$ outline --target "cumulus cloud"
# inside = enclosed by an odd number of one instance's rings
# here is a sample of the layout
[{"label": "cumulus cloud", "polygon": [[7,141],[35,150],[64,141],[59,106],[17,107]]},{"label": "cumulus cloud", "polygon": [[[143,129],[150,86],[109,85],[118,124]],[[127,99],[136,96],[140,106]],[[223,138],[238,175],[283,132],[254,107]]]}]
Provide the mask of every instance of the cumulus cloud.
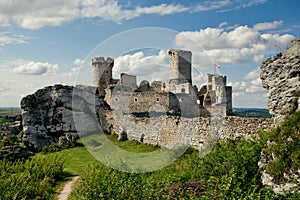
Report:
[{"label": "cumulus cloud", "polygon": [[[29,61],[19,59],[17,60],[0,60],[0,94],[0,102],[1,106],[16,106],[20,105],[20,100],[27,95],[34,93],[38,89],[51,85],[60,84],[73,85],[75,80],[76,80],[76,76],[70,76],[70,70],[62,71],[57,71],[57,65],[46,63],[44,65],[51,69],[48,70],[40,70],[41,71],[48,71],[42,75],[27,75],[34,73],[33,69],[19,71],[23,73],[17,73],[16,69],[21,65],[25,66],[27,63],[29,67],[31,62],[36,63],[39,62]],[[24,76],[24,71],[26,74]],[[38,72],[39,70],[35,70]]]},{"label": "cumulus cloud", "polygon": [[56,74],[59,70],[59,68],[57,64],[51,64],[47,62],[33,62],[33,61],[16,67],[11,71],[17,74],[34,75],[51,74]]},{"label": "cumulus cloud", "polygon": [[119,2],[115,0],[53,0],[49,1],[31,0],[17,0],[13,1],[0,1],[0,13],[1,25],[7,25],[12,22],[24,28],[31,29],[38,29],[45,26],[57,26],[72,20],[82,18],[98,18],[102,20],[106,20],[116,22],[120,22],[137,17],[144,14],[151,14],[166,15],[186,11],[189,9],[179,4],[163,4],[146,7],[138,7],[131,9],[123,9]]},{"label": "cumulus cloud", "polygon": [[[29,38],[23,35],[17,34],[15,34],[11,32],[6,31],[4,32],[0,32],[0,46],[2,46],[15,43],[20,44],[28,43]],[[1,23],[0,25],[1,27]]]},{"label": "cumulus cloud", "polygon": [[268,92],[267,90],[263,88],[261,80],[259,77],[260,73],[260,69],[256,69],[244,75],[243,81],[235,82],[231,82],[227,85],[231,85],[233,89],[233,101],[235,102],[235,106],[240,107],[266,107],[267,105]]},{"label": "cumulus cloud", "polygon": [[114,76],[117,77],[122,73],[126,73],[134,75],[137,75],[138,80],[140,81],[145,79],[150,81],[157,80],[167,80],[169,75],[168,76],[169,71],[168,58],[169,58],[167,50],[160,50],[157,54],[145,55],[147,54],[141,51],[133,54],[129,54],[117,57],[115,60],[114,69]]},{"label": "cumulus cloud", "polygon": [[254,25],[253,29],[257,31],[266,30],[274,29],[278,27],[283,25],[283,21],[281,20],[279,21],[267,22],[259,23]]},{"label": "cumulus cloud", "polygon": [[49,1],[33,0],[19,0],[9,1],[5,0],[0,2],[0,26],[7,26],[12,23],[16,24],[27,29],[38,29],[47,26],[57,26],[76,19],[96,18],[102,20],[111,21],[119,23],[123,21],[138,17],[146,14],[167,15],[184,12],[222,11],[234,9],[239,9],[263,3],[266,1],[264,0],[233,0],[235,1],[223,0],[207,1],[195,4],[189,3],[183,5],[179,3],[175,4],[168,4],[164,3],[150,6],[139,6],[133,7],[123,5],[117,0],[53,0]]},{"label": "cumulus cloud", "polygon": [[[277,34],[269,34],[261,33],[258,29],[262,30],[262,22],[255,27],[242,26],[238,26],[230,30],[225,29],[226,23],[222,23],[218,28],[213,28],[209,27],[198,31],[187,31],[179,33],[176,37],[176,44],[179,48],[190,49],[194,52],[195,57],[203,55],[204,53],[216,62],[226,64],[237,64],[247,62],[259,63],[264,59],[266,54],[278,52],[280,49],[285,49],[290,41],[295,37],[288,34],[281,35]],[[282,23],[282,21],[277,21],[270,23],[274,27]]]},{"label": "cumulus cloud", "polygon": [[252,71],[246,74],[246,77],[245,75],[244,80],[252,80],[256,79],[260,77],[260,69],[259,68],[257,69]]},{"label": "cumulus cloud", "polygon": [[86,61],[79,58],[76,58],[73,63],[75,66],[79,66],[84,64],[85,62]]}]

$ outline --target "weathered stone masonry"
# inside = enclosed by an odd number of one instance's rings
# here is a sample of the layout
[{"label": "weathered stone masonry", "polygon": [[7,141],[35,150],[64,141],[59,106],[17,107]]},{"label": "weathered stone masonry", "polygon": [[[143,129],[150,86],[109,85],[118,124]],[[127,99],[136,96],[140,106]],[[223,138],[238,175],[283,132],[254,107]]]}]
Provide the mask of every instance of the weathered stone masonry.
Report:
[{"label": "weathered stone masonry", "polygon": [[269,118],[244,118],[235,116],[219,117],[212,117],[208,118],[202,117],[188,118],[173,116],[164,116],[149,118],[139,118],[131,115],[119,116],[115,113],[110,113],[112,114],[111,118],[105,118],[106,127],[110,127],[108,131],[119,135],[124,132],[126,133],[129,140],[136,140],[144,143],[161,146],[169,148],[183,144],[188,144],[200,150],[206,145],[210,145],[214,142],[220,139],[233,138],[246,138],[252,136],[258,131],[263,130],[270,130],[273,126],[273,119]]}]

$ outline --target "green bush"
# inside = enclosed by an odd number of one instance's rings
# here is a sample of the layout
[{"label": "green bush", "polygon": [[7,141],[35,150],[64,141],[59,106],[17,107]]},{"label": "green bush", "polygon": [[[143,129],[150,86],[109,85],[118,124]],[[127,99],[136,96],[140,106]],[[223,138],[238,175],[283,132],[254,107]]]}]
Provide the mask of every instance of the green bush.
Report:
[{"label": "green bush", "polygon": [[216,144],[213,150],[205,157],[201,159],[197,151],[189,149],[188,152],[171,165],[158,171],[141,174],[131,174],[118,171],[102,165],[97,165],[93,166],[77,185],[72,195],[71,199],[196,199],[265,199],[282,198],[275,194],[269,189],[264,188],[261,182],[261,172],[257,165],[260,158],[260,154],[263,144],[252,141],[246,141],[242,140],[238,141],[228,140]]},{"label": "green bush", "polygon": [[77,184],[74,191],[71,196],[72,200],[83,199],[208,199],[296,199],[300,199],[300,194],[289,194],[283,195],[275,194],[271,189],[263,187],[261,177],[262,171],[258,166],[261,156],[262,150],[268,146],[266,142],[272,139],[277,145],[270,146],[270,149],[265,150],[270,153],[274,151],[278,160],[268,165],[268,170],[271,170],[272,175],[282,176],[282,172],[292,169],[299,169],[300,151],[299,140],[300,114],[297,113],[287,119],[281,127],[276,129],[272,132],[259,132],[259,139],[251,140],[226,140],[215,144],[214,149],[201,159],[198,152],[192,149],[188,149],[177,161],[167,167],[157,171],[140,174],[130,174],[118,171],[102,165],[101,164],[92,166]]},{"label": "green bush", "polygon": [[268,163],[266,167],[266,172],[274,177],[276,182],[279,183],[284,180],[283,175],[284,173],[288,173],[291,171],[297,171],[300,167],[300,112],[297,112],[292,115],[286,118],[282,125],[269,133],[266,139],[270,141],[270,144],[265,146],[264,151],[267,157],[271,158],[275,156],[275,159]]},{"label": "green bush", "polygon": [[47,159],[38,157],[33,157],[32,159],[25,161],[10,162],[4,160],[0,161],[0,199],[3,200],[11,199],[12,200],[22,199],[26,200],[39,199],[54,199],[55,190],[54,185],[56,181],[61,179],[63,174],[63,161],[59,158],[55,157],[51,159]]},{"label": "green bush", "polygon": [[43,153],[49,153],[53,152],[51,153],[60,151],[63,149],[57,144],[59,143],[52,143],[54,144],[46,145],[44,146],[42,150]]}]

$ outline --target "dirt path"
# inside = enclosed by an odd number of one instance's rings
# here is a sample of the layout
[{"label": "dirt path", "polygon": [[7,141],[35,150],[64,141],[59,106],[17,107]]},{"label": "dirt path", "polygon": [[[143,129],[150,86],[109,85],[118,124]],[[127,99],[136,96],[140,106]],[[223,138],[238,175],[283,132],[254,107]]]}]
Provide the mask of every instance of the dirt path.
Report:
[{"label": "dirt path", "polygon": [[78,180],[79,176],[74,177],[71,181],[68,181],[65,185],[63,189],[60,193],[58,197],[58,200],[67,200],[72,191],[72,187],[74,183]]}]

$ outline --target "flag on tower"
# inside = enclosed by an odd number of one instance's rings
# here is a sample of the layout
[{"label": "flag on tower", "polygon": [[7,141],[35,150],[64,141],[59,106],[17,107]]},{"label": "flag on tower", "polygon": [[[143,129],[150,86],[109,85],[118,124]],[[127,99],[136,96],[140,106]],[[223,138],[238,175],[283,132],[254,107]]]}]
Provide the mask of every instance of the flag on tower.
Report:
[{"label": "flag on tower", "polygon": [[221,68],[220,65],[219,66],[216,62],[214,65],[214,66],[220,69]]}]

